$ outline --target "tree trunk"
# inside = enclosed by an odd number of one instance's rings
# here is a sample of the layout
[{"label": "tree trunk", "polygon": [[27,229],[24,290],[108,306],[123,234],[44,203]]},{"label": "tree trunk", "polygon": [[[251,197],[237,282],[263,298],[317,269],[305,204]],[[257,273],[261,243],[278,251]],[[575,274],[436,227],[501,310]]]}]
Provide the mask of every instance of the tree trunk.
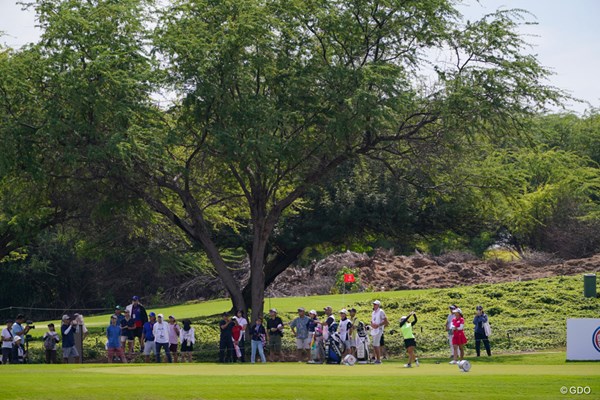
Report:
[{"label": "tree trunk", "polygon": [[200,209],[190,196],[182,196],[188,214],[195,223],[195,225],[190,224],[180,217],[163,202],[143,192],[139,192],[147,203],[157,212],[165,216],[184,232],[190,239],[202,247],[216,270],[218,275],[229,294],[231,298],[234,309],[239,310],[247,310],[241,288],[221,256],[217,247],[211,238],[210,232],[205,223]]},{"label": "tree trunk", "polygon": [[251,277],[250,275],[251,293],[251,303],[252,321],[255,321],[258,317],[263,315],[264,294],[265,286],[264,272],[265,252],[270,230],[264,227],[264,223],[254,227],[255,228],[252,253],[250,257]]},{"label": "tree trunk", "polygon": [[[295,262],[304,249],[304,247],[297,247],[299,248],[286,249],[279,252],[272,260],[267,262],[264,268],[264,288],[267,289],[271,283],[294,262]],[[246,304],[252,304],[252,286],[250,281],[242,290],[243,297]]]},{"label": "tree trunk", "polygon": [[218,275],[229,294],[231,298],[234,311],[247,309],[242,291],[238,283],[219,254],[218,249],[211,242],[208,246],[203,244],[203,246],[208,257],[216,270]]}]

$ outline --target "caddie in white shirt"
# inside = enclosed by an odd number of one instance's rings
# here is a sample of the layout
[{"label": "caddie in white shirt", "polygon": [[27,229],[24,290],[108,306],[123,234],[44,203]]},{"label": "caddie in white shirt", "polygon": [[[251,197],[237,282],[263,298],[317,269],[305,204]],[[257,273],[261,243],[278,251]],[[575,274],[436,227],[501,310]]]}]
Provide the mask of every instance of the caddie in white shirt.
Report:
[{"label": "caddie in white shirt", "polygon": [[380,307],[381,303],[378,299],[373,302],[373,308],[371,324],[371,334],[373,338],[373,347],[376,359],[374,363],[377,364],[381,364],[381,349],[380,344],[382,335],[384,331],[384,327],[389,325],[385,312]]}]

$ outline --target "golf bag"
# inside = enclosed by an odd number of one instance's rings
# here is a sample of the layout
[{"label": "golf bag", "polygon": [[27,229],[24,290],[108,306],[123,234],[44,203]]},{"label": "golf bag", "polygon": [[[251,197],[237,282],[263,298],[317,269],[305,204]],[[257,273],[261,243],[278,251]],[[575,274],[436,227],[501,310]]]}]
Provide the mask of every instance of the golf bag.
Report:
[{"label": "golf bag", "polygon": [[359,364],[365,364],[370,362],[369,345],[370,342],[369,337],[367,330],[368,327],[362,322],[359,322],[357,326],[356,356]]},{"label": "golf bag", "polygon": [[340,364],[342,361],[342,356],[345,350],[345,346],[338,333],[336,332],[330,334],[325,346],[326,364]]},{"label": "golf bag", "polygon": [[312,338],[310,352],[310,359],[309,363],[313,364],[316,363],[322,363],[324,358],[324,353],[323,338],[322,327],[319,323],[316,328]]}]

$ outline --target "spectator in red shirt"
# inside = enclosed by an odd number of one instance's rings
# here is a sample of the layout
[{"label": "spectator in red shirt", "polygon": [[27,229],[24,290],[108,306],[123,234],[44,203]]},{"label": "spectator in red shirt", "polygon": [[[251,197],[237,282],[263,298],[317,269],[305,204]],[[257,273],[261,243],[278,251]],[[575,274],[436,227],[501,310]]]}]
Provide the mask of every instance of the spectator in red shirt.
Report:
[{"label": "spectator in red shirt", "polygon": [[236,316],[235,315],[232,319],[233,323],[234,321],[234,325],[232,328],[232,336],[234,351],[234,362],[242,362],[242,355],[239,341],[243,339],[242,335],[243,329],[241,325],[240,325]]}]

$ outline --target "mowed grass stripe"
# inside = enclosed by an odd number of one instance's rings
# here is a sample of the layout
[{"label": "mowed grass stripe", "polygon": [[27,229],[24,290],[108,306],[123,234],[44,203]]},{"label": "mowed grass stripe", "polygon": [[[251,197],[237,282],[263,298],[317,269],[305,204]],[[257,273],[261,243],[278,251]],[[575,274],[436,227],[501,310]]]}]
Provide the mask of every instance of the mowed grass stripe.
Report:
[{"label": "mowed grass stripe", "polygon": [[559,391],[561,386],[590,386],[593,390],[600,391],[600,369],[597,364],[581,363],[558,365],[512,365],[474,364],[470,373],[461,373],[455,365],[426,364],[418,368],[404,369],[400,363],[388,363],[379,366],[367,365],[351,367],[328,365],[282,364],[250,365],[227,365],[197,364],[193,365],[123,366],[90,365],[78,366],[12,366],[4,368],[0,378],[1,393],[13,399],[107,399],[304,399],[327,398],[362,399],[366,396],[379,399],[414,398],[444,399],[474,395],[479,399],[509,399],[563,398]]},{"label": "mowed grass stripe", "polygon": [[[73,369],[73,373],[130,374],[138,374],[164,376],[169,375],[184,375],[227,376],[231,375],[246,376],[261,376],[267,374],[271,376],[304,376],[317,377],[323,375],[341,377],[358,377],[374,375],[381,376],[454,376],[461,371],[454,365],[433,364],[423,363],[420,367],[406,368],[400,363],[388,363],[384,365],[356,365],[352,367],[336,365],[278,364],[274,363],[262,365],[232,365],[212,364],[178,365],[129,366],[106,368],[87,368]],[[527,375],[531,376],[542,375],[600,377],[600,365],[581,364],[563,365],[496,365],[472,363],[471,375]]]}]

